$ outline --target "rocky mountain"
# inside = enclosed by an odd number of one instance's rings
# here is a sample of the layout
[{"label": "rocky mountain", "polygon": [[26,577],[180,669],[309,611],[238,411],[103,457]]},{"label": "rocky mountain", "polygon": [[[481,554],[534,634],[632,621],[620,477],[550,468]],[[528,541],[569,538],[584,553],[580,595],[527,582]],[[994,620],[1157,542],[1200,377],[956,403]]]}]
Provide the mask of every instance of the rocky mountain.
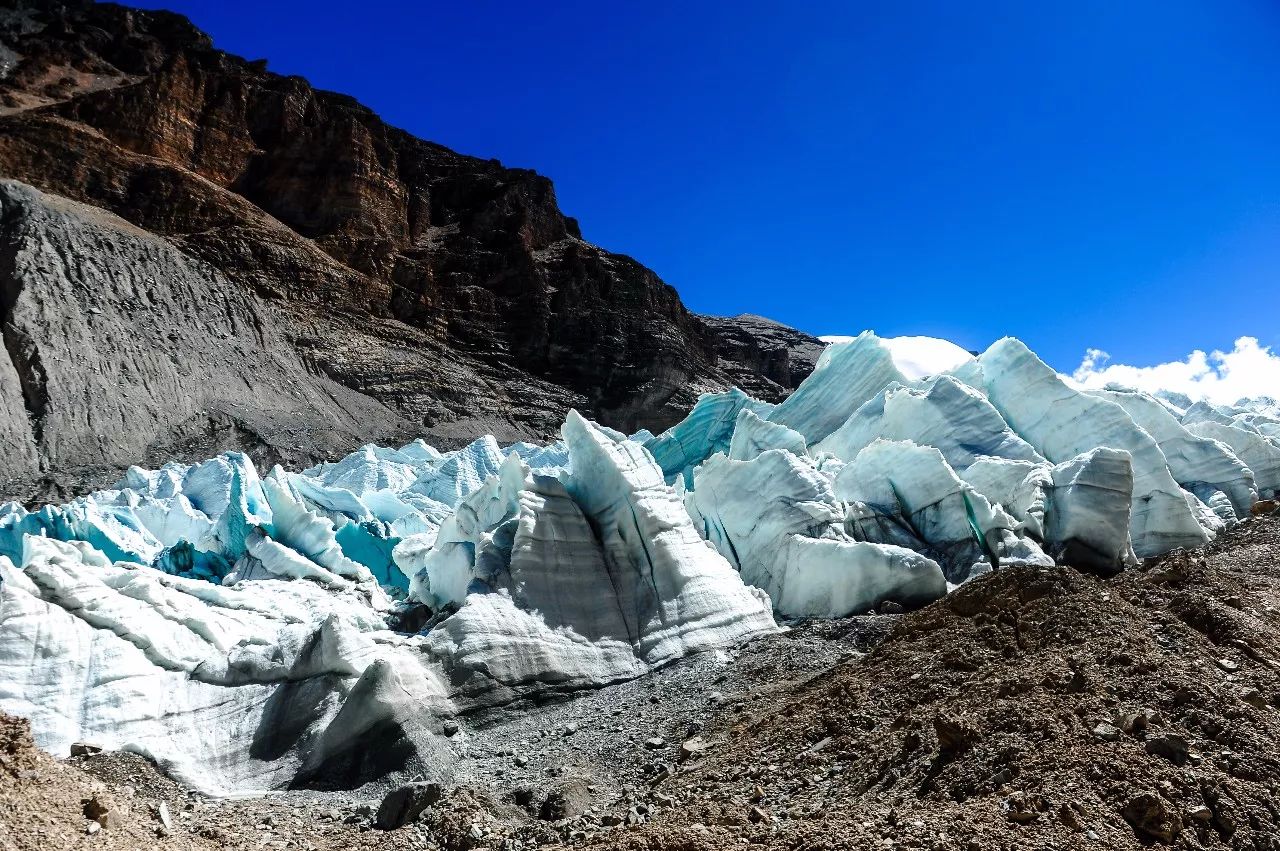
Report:
[{"label": "rocky mountain", "polygon": [[[809,372],[820,342],[758,318],[708,319],[688,312],[674,290],[641,264],[583,241],[577,222],[559,210],[551,181],[533,172],[459,154],[388,125],[360,103],[223,52],[182,16],[105,4],[19,0],[0,10],[0,177],[6,178],[0,227],[0,318],[7,357],[0,371],[0,432],[19,448],[0,464],[0,496],[38,498],[102,482],[128,463],[162,457],[201,457],[226,448],[246,448],[264,463],[324,458],[368,440],[393,441],[422,436],[447,447],[488,431],[503,440],[549,436],[571,406],[622,430],[663,428],[678,420],[701,392],[741,384],[757,397],[777,402]],[[164,339],[168,359],[138,359]]]},{"label": "rocky mountain", "polygon": [[702,321],[714,332],[718,366],[738,386],[757,398],[772,400],[778,398],[778,387],[795,389],[813,370],[825,344],[816,338],[768,318],[747,314],[734,317],[701,316]]}]

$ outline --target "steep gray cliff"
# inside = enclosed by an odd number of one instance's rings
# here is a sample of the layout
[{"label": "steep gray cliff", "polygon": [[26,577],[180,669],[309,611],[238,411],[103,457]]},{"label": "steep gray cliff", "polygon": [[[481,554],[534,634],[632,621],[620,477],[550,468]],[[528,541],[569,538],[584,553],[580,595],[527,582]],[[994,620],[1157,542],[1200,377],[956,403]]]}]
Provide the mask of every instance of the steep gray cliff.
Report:
[{"label": "steep gray cliff", "polygon": [[0,180],[0,331],[6,356],[0,360],[0,437],[7,449],[0,456],[0,492],[40,497],[112,476],[129,463],[160,463],[175,455],[205,455],[226,448],[244,448],[263,462],[307,459],[315,452],[335,453],[358,439],[401,432],[406,426],[391,410],[311,369],[287,340],[276,313],[252,293],[232,283],[206,263],[104,211],[45,194],[16,181]]}]

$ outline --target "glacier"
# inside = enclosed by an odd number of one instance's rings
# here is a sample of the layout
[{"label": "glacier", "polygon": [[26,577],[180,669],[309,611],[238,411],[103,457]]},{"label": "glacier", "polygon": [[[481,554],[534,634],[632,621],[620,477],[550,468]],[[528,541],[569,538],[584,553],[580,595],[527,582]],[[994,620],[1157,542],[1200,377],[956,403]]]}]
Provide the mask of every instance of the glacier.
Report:
[{"label": "glacier", "polygon": [[[592,688],[632,677],[691,653],[778,630],[767,594],[753,587],[699,535],[678,494],[642,445],[570,413],[560,442],[499,448],[490,436],[450,454],[416,444],[396,450],[368,446],[337,462],[294,474],[277,467],[261,479],[246,456],[233,452],[199,464],[128,470],[119,487],[31,513],[14,503],[0,508],[0,708],[31,718],[39,744],[55,753],[82,739],[146,754],[194,787],[217,793],[329,784],[352,786],[396,772],[446,778],[458,755],[442,724],[458,713],[540,691]],[[425,611],[428,629],[406,626],[414,611]]]},{"label": "glacier", "polygon": [[962,481],[936,447],[879,439],[864,448],[835,476],[835,495],[850,507],[846,522],[859,539],[899,545],[936,555],[949,581],[957,584],[1003,563],[1048,566],[1055,564],[1031,537],[1019,533],[1019,524],[997,504],[993,505],[972,486]]},{"label": "glacier", "polygon": [[557,441],[502,445],[490,435],[446,453],[419,441],[397,448],[371,446],[305,470],[258,470],[246,455],[230,452],[202,462],[129,469],[115,487],[37,509],[0,504],[0,709],[29,717],[39,744],[58,754],[80,739],[146,754],[198,789],[219,793],[330,785],[348,788],[396,773],[446,779],[466,743],[451,717],[528,697],[598,687],[641,675],[689,654],[731,645],[784,628],[789,618],[842,618],[892,602],[919,606],[990,570],[1062,564],[1109,575],[1169,549],[1202,545],[1280,490],[1280,421],[1274,401],[1245,399],[1230,407],[1114,386],[1084,391],[1009,337],[977,355],[933,338],[882,338],[869,331],[826,347],[812,375],[784,402],[768,405],[736,389],[703,395],[684,420],[661,434],[624,435],[570,411]]},{"label": "glacier", "polygon": [[1129,452],[1134,479],[1130,526],[1134,549],[1141,556],[1152,556],[1178,547],[1195,547],[1207,543],[1213,537],[1201,522],[1195,505],[1201,501],[1178,485],[1155,439],[1138,425],[1120,404],[1073,389],[1017,339],[1005,338],[992,345],[979,358],[956,369],[956,376],[984,392],[1012,429],[1049,460],[1059,464],[1100,445]]},{"label": "glacier", "polygon": [[833,480],[806,457],[776,448],[766,450],[747,461],[716,454],[697,471],[697,488],[686,496],[689,512],[707,539],[739,570],[746,581],[768,593],[780,613],[800,617],[836,617],[864,611],[887,599],[910,604],[927,602],[944,594],[947,586],[941,569],[935,561],[902,546],[886,546],[856,538],[845,529],[845,508],[836,498]]},{"label": "glacier", "polygon": [[1169,408],[1150,396],[1139,392],[1109,388],[1088,393],[1120,405],[1135,423],[1155,439],[1172,474],[1180,487],[1198,497],[1206,504],[1217,504],[1224,520],[1234,520],[1245,516],[1259,496],[1255,472],[1243,462],[1229,444],[1194,432],[1180,422]]}]

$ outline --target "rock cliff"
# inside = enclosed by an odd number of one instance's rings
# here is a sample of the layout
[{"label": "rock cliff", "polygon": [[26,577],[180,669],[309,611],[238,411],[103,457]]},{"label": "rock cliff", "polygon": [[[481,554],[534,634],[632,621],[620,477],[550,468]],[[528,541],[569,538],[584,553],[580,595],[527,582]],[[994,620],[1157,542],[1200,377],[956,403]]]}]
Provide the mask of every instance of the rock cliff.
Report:
[{"label": "rock cliff", "polygon": [[[810,369],[814,338],[759,320],[707,320],[686,310],[675,290],[638,262],[584,242],[576,221],[559,211],[552,182],[534,172],[462,155],[389,126],[358,102],[220,51],[184,17],[105,4],[21,0],[0,12],[0,176],[34,186],[6,185],[0,274],[7,361],[0,369],[5,433],[22,445],[0,472],[0,496],[40,497],[55,483],[95,483],[148,447],[199,455],[238,444],[256,451],[260,460],[321,458],[360,442],[424,436],[447,446],[488,431],[505,440],[549,436],[571,406],[620,429],[662,428],[679,419],[700,392],[742,383],[760,398],[780,400]],[[150,369],[134,369],[135,328],[145,335],[176,333],[167,385]],[[110,425],[70,414],[89,402],[122,415]],[[237,382],[251,388],[232,405],[224,388]],[[99,221],[87,208],[68,208],[58,195],[111,215]],[[280,385],[296,390],[287,403],[274,399]],[[58,363],[58,381],[40,372]]]}]

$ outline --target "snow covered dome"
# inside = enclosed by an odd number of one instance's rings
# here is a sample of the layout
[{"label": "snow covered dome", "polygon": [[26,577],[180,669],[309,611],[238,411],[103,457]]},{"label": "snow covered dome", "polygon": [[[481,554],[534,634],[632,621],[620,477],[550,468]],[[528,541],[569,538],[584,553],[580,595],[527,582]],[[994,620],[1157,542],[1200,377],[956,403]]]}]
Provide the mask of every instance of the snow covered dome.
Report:
[{"label": "snow covered dome", "polygon": [[897,368],[909,379],[917,379],[948,372],[973,359],[973,355],[956,344],[944,339],[924,336],[903,336],[892,338],[885,338],[881,341],[888,349]]},{"label": "snow covered dome", "polygon": [[[950,371],[973,358],[972,354],[949,340],[925,336],[902,336],[890,338],[878,338],[881,344],[888,349],[894,364],[905,377],[913,380]],[[818,338],[826,344],[852,343],[857,337],[842,335],[827,335]]]}]

